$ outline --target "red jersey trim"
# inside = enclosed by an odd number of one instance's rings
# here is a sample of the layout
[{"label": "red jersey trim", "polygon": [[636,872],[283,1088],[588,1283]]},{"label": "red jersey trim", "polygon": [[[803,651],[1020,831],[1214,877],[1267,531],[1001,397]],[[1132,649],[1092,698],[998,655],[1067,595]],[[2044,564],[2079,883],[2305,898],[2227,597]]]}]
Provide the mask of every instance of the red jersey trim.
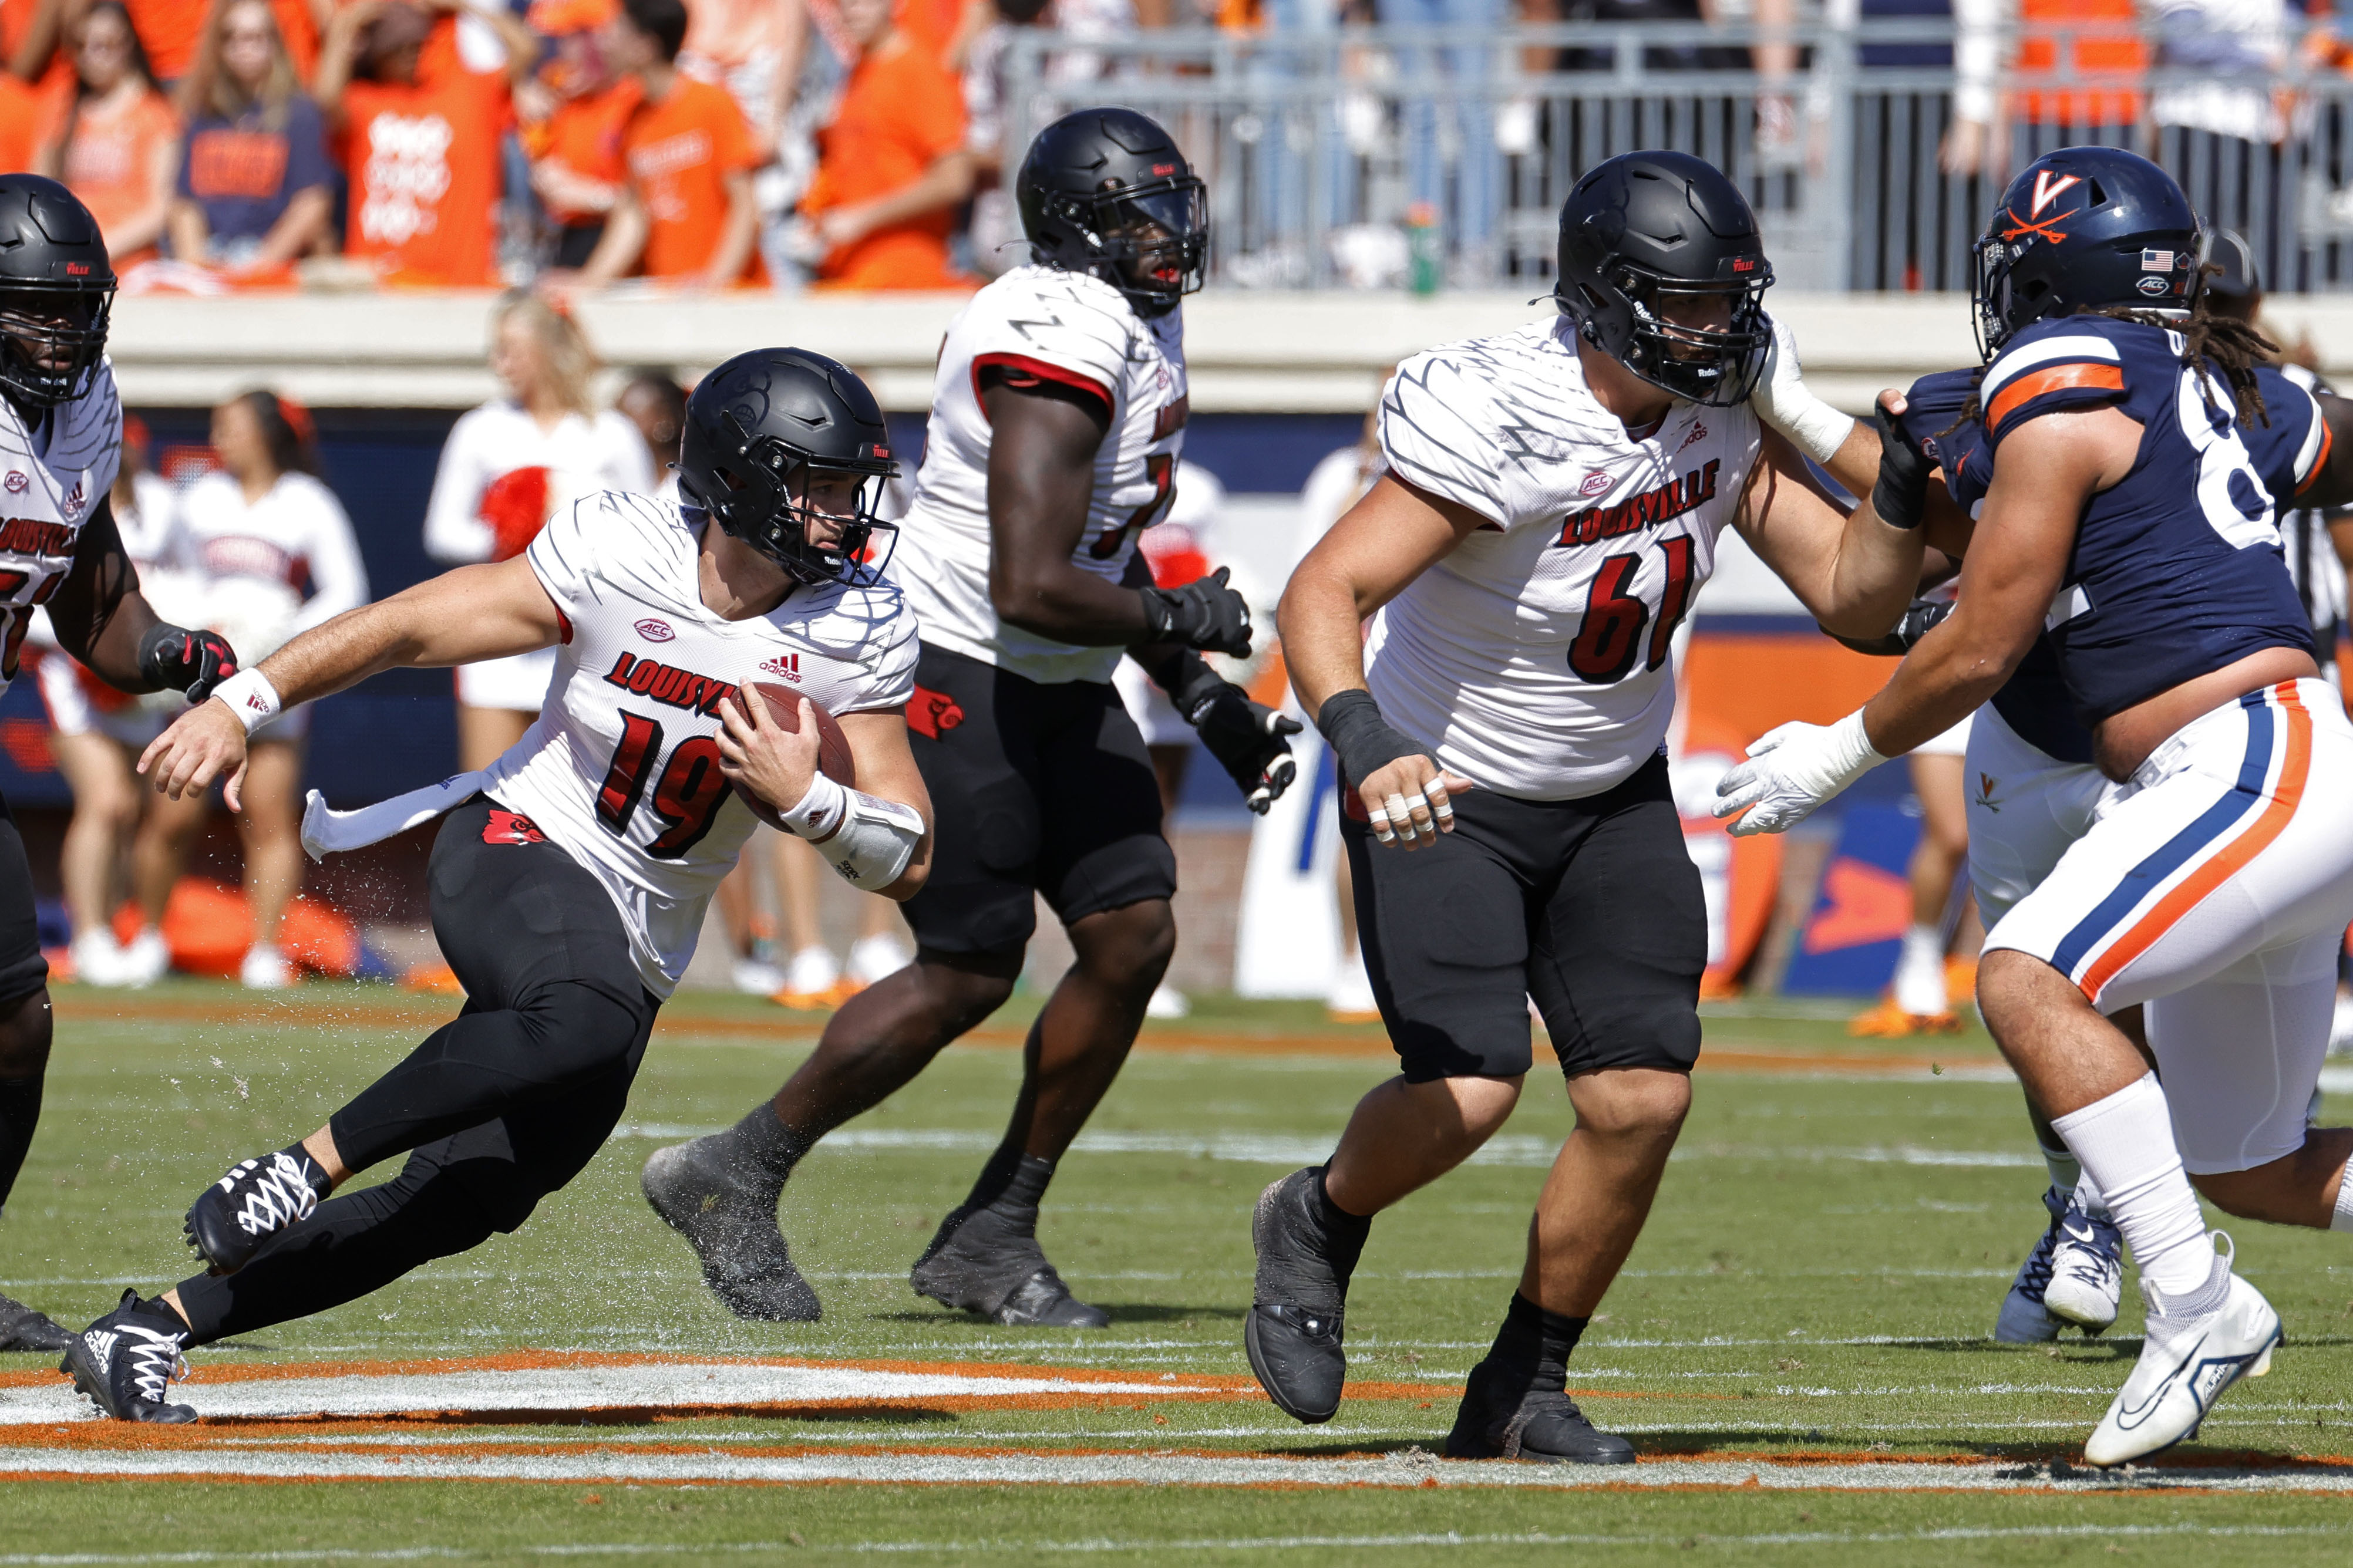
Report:
[{"label": "red jersey trim", "polygon": [[1107,416],[1114,411],[1115,402],[1110,390],[1098,381],[1080,372],[1020,354],[995,353],[976,356],[971,368],[974,394],[987,418],[986,405],[981,396],[981,372],[988,367],[1008,371],[1008,384],[1018,387],[1042,381],[1057,383],[1092,395],[1102,400]]}]

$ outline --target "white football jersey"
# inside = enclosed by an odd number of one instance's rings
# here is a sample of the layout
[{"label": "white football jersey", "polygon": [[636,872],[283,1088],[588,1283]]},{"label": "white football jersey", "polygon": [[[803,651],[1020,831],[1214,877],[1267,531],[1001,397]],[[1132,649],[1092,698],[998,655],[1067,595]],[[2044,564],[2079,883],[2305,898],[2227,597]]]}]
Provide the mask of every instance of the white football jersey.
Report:
[{"label": "white football jersey", "polygon": [[230,584],[245,582],[281,589],[286,599],[282,626],[254,625],[245,642],[230,637],[246,663],[257,662],[293,636],[369,602],[370,593],[362,553],[352,523],[332,490],[315,476],[297,471],[281,474],[259,500],[248,502],[239,480],[216,469],[195,479],[182,498],[181,511],[188,539],[211,592],[228,603]]},{"label": "white football jersey", "polygon": [[1125,649],[1072,646],[999,623],[989,595],[990,532],[987,489],[990,428],[979,397],[978,374],[989,366],[1086,389],[1101,396],[1110,412],[1110,426],[1096,455],[1088,522],[1072,561],[1082,569],[1116,583],[1126,574],[1139,531],[1164,520],[1170,507],[1188,406],[1180,310],[1146,320],[1113,286],[1089,275],[1026,265],[982,289],[952,323],[939,359],[925,449],[911,509],[902,520],[892,575],[904,585],[926,641],[1044,683],[1109,680]]},{"label": "white football jersey", "polygon": [[119,466],[122,415],[110,363],[102,361],[86,394],[52,410],[31,429],[13,401],[0,397],[0,692],[18,673],[21,650],[38,607],[57,593],[72,566],[82,526],[97,504],[110,494]]},{"label": "white football jersey", "polygon": [[566,622],[544,707],[521,741],[486,771],[483,791],[568,851],[608,889],[624,920],[643,984],[663,998],[678,984],[693,953],[708,902],[758,821],[718,771],[719,703],[744,683],[765,682],[800,691],[836,715],[900,707],[910,698],[918,647],[915,625],[893,583],[871,573],[859,584],[797,588],[768,616],[728,622],[702,605],[698,580],[700,533],[677,506],[619,491],[582,499],[550,520],[525,553]]},{"label": "white football jersey", "polygon": [[1714,408],[1677,403],[1650,438],[1636,440],[1588,392],[1570,322],[1561,318],[1432,351],[1404,362],[1384,392],[1378,430],[1388,467],[1401,479],[1491,520],[1378,612],[1366,645],[1367,684],[1391,725],[1434,748],[1440,763],[1482,786],[1525,799],[1568,799],[1597,794],[1622,781],[1662,746],[1674,709],[1672,639],[1713,566],[1717,535],[1730,521],[1761,445],[1757,417],[1747,407]]}]

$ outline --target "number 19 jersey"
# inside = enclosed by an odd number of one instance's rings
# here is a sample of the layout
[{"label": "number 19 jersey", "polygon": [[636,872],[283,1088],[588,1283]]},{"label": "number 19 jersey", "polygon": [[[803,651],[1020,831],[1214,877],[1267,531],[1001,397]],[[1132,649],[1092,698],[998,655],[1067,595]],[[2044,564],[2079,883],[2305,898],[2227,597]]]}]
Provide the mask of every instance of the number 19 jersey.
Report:
[{"label": "number 19 jersey", "polygon": [[891,581],[869,571],[856,583],[797,587],[768,615],[729,622],[704,606],[699,586],[700,531],[675,503],[613,490],[582,500],[550,520],[525,553],[564,620],[564,637],[542,713],[518,743],[485,771],[483,793],[527,822],[502,826],[524,837],[534,831],[565,849],[607,889],[622,917],[643,984],[667,998],[690,963],[709,900],[757,824],[751,808],[719,772],[720,705],[742,687],[762,682],[801,693],[836,715],[902,707],[911,695],[917,647],[913,620]]},{"label": "number 19 jersey", "polygon": [[1715,563],[1717,535],[1732,519],[1762,441],[1751,410],[1675,404],[1651,436],[1639,440],[1588,389],[1572,324],[1560,318],[1428,352],[1403,363],[1384,392],[1377,429],[1391,473],[1413,487],[1465,507],[1487,521],[1378,612],[1366,647],[1367,686],[1393,726],[1432,747],[1440,763],[1483,788],[1530,800],[1571,799],[1602,792],[1628,777],[1663,743],[1675,701],[1671,641]]},{"label": "number 19 jersey", "polygon": [[1086,529],[1071,558],[1078,568],[1116,583],[1126,574],[1140,531],[1168,514],[1188,406],[1180,312],[1141,318],[1115,288],[1090,275],[1030,265],[1014,269],[978,292],[951,325],[939,359],[924,454],[892,570],[916,611],[924,641],[1044,683],[1109,680],[1125,649],[1073,646],[999,621],[990,598],[989,421],[979,394],[982,373],[995,369],[1017,386],[1050,383],[1100,402],[1110,424],[1095,456]]}]

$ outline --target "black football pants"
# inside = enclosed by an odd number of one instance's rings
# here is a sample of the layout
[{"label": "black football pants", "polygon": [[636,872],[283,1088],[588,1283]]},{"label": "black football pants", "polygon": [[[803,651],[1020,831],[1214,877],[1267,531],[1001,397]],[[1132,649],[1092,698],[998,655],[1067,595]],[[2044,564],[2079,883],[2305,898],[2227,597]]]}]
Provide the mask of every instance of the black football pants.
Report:
[{"label": "black football pants", "polygon": [[430,860],[431,906],[437,939],[469,996],[463,1012],[330,1119],[339,1153],[354,1172],[406,1149],[414,1152],[390,1182],[330,1197],[309,1220],[270,1241],[234,1276],[196,1276],[177,1288],[198,1344],[332,1308],[378,1289],[427,1261],[469,1250],[494,1233],[518,1229],[543,1197],[563,1187],[589,1163],[621,1117],[659,1004],[641,984],[617,910],[601,885],[561,847],[513,831],[489,832],[490,802],[479,795],[445,818]]}]

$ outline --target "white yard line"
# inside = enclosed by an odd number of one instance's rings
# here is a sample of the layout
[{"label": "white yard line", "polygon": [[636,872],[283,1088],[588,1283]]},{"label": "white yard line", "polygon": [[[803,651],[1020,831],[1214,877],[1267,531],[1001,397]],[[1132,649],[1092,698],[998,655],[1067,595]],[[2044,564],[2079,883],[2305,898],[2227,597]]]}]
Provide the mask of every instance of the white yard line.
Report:
[{"label": "white yard line", "polygon": [[553,1482],[572,1484],[759,1483],[787,1485],[841,1483],[1015,1486],[1115,1484],[1208,1487],[1504,1487],[1544,1489],[1692,1488],[1873,1492],[1928,1489],[1995,1493],[2072,1493],[2137,1489],[2186,1492],[2353,1492],[2353,1469],[2129,1469],[2108,1475],[2035,1465],[1895,1461],[1875,1464],[1677,1459],[1599,1468],[1441,1461],[1421,1452],[1381,1457],[1301,1459],[1250,1456],[1037,1453],[961,1455],[903,1451],[874,1455],[731,1453],[721,1451],[440,1455],[416,1451],[368,1453],[362,1445],[347,1451],[223,1448],[164,1451],[0,1448],[0,1476],[361,1481],[409,1479]]}]

